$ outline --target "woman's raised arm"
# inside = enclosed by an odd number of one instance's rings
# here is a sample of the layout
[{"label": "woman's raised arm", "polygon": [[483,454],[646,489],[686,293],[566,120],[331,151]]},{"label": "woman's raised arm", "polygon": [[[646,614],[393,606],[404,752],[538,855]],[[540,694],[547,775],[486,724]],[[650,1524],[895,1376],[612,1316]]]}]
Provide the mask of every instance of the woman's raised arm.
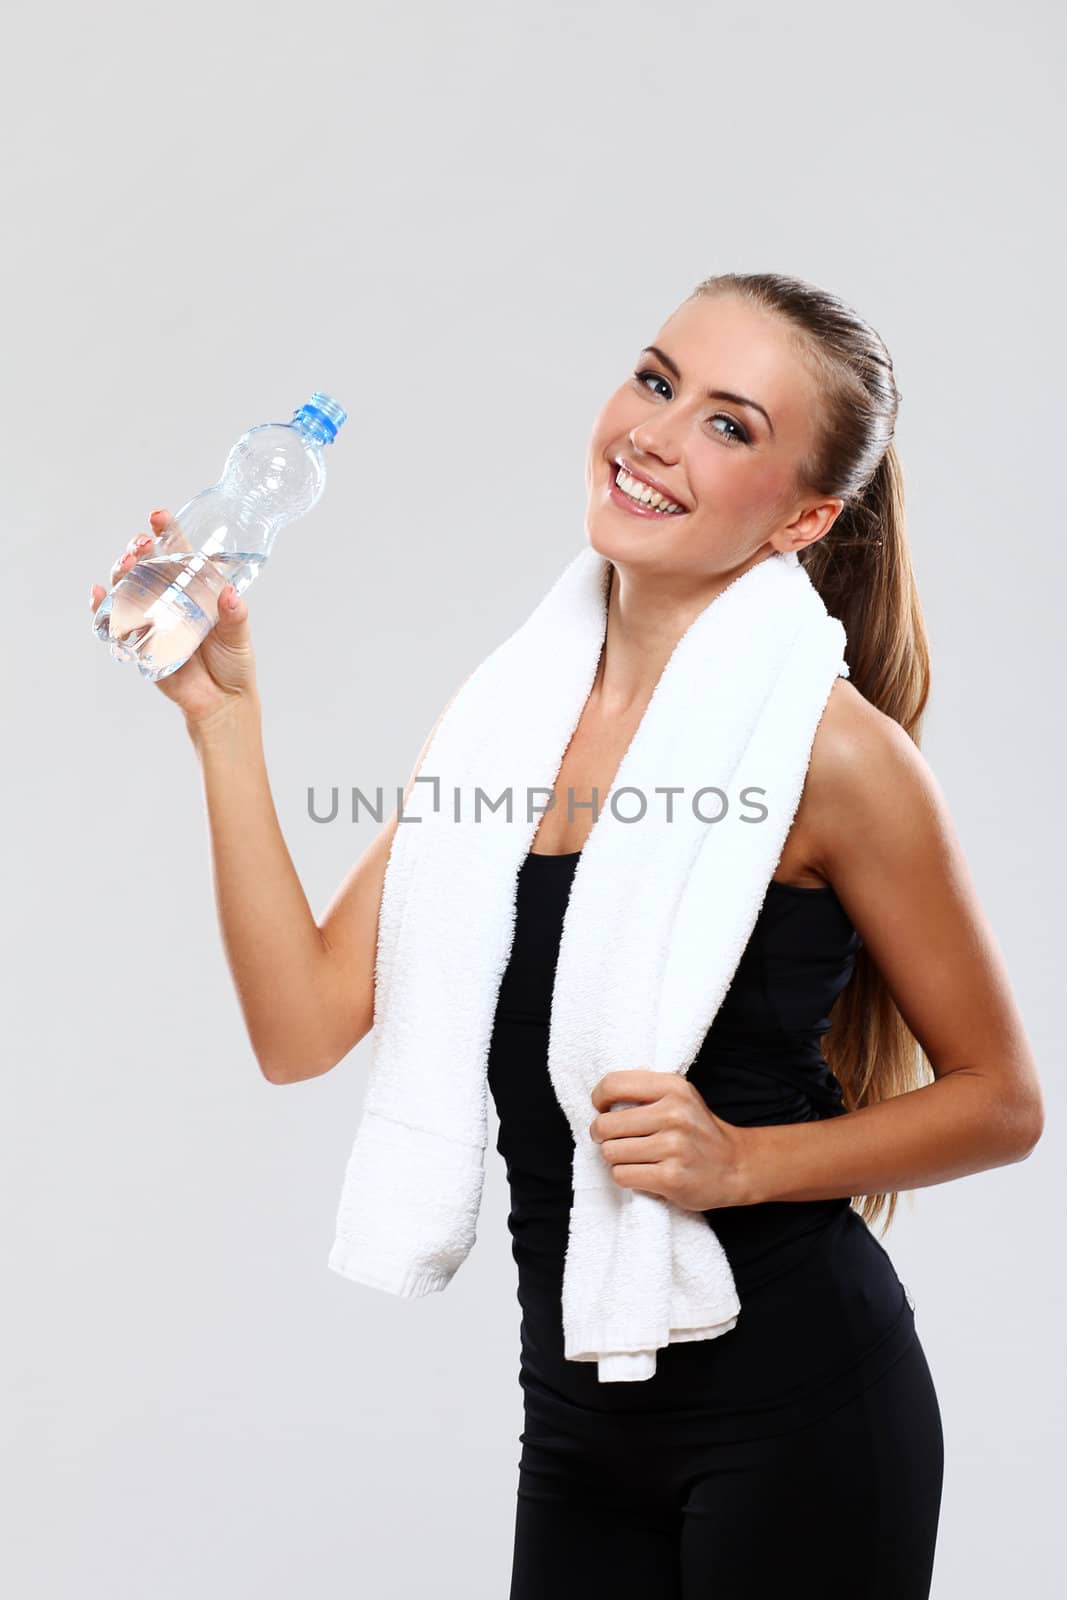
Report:
[{"label": "woman's raised arm", "polygon": [[[398,819],[395,814],[362,852],[317,925],[282,833],[267,776],[258,703],[248,702],[220,723],[188,727],[200,761],[210,832],[215,897],[223,943],[250,1040],[262,1072],[270,1083],[287,1084],[324,1074],[345,1057],[370,1030],[373,1020],[377,930],[386,866]],[[406,801],[434,730],[424,744],[404,794]]]},{"label": "woman's raised arm", "polygon": [[[228,586],[220,597],[218,622],[189,660],[154,686],[179,707],[200,762],[209,827],[215,897],[223,944],[252,1047],[264,1077],[271,1083],[290,1083],[325,1073],[348,1054],[372,1027],[377,928],[387,861],[398,819],[395,815],[369,844],[330,904],[321,925],[317,925],[279,826],[264,758],[261,717],[247,602]],[[170,529],[170,513],[162,509],[151,514],[151,533],[131,539],[109,574],[113,585]],[[445,706],[422,748],[404,794],[406,800]],[[94,615],[107,591],[101,584],[90,585],[90,604]]]}]

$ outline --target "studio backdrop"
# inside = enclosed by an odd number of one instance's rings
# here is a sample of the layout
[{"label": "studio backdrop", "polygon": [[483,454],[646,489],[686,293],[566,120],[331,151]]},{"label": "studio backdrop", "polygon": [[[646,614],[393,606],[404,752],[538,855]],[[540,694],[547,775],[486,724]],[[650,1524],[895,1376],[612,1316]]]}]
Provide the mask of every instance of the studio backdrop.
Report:
[{"label": "studio backdrop", "polygon": [[884,1241],[911,1295],[945,1419],[945,1489],[933,1591],[938,1600],[1051,1599],[1063,1592],[1063,1144],[1061,1108],[1063,540],[1061,536],[1064,18],[1051,4],[725,5],[292,5],[246,0],[159,10],[108,0],[90,10],[65,1],[9,19],[0,73],[3,357],[0,518],[7,581],[4,768],[3,1493],[0,1586],[35,1600],[439,1596],[499,1600],[507,1591],[521,1419],[516,1298],[503,1164],[490,1143],[478,1242],[446,1293],[403,1300],[328,1270],[340,1183],[367,1089],[370,1037],[330,1071],[292,1085],[269,1082],[251,1044],[222,944],[200,766],[177,706],[92,636],[89,594],[156,508],[174,511],[219,477],[234,441],[324,393],[348,414],[328,448],[322,496],[282,532],[248,596],[271,790],[299,885],[316,917],[381,826],[353,790],[392,807],[447,696],[517,626],[586,539],[585,455],[594,417],[664,319],[714,272],[787,272],[835,292],[869,319],[891,349],[902,398],[895,437],[934,674],[922,745],[951,811],[1041,1068],[1048,1127],[1029,1159],[906,1196]]}]

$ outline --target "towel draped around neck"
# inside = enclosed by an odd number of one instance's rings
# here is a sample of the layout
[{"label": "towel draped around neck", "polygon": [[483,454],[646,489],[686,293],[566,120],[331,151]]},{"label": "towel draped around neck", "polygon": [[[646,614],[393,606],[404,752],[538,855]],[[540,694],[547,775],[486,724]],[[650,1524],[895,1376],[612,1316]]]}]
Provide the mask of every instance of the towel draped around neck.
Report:
[{"label": "towel draped around neck", "polygon": [[[672,1342],[720,1337],[736,1326],[741,1309],[728,1259],[705,1215],[616,1183],[591,1133],[593,1087],[610,1071],[633,1068],[686,1074],[721,1004],[752,930],[796,812],[817,728],[837,676],[847,677],[844,627],[828,613],[797,555],[775,552],[733,580],[691,622],[664,667],[578,859],[564,918],[551,1005],[547,1070],[574,1137],[573,1192],[562,1289],[565,1357],[597,1363],[601,1382],[652,1378],[658,1350]],[[445,1288],[475,1243],[488,1140],[488,1060],[498,993],[513,939],[518,876],[596,676],[605,636],[610,563],[587,545],[569,562],[521,626],[487,655],[463,685],[436,728],[396,830],[384,878],[378,935],[372,1057],[362,1114],[344,1175],[329,1268],[354,1281],[409,1298]]]}]

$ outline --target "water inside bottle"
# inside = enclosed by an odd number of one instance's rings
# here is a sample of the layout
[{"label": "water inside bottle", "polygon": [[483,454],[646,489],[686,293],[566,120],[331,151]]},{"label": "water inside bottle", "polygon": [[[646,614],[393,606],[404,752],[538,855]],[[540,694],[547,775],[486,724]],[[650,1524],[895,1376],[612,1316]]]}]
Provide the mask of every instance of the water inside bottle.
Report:
[{"label": "water inside bottle", "polygon": [[240,594],[249,586],[266,557],[261,553],[217,552],[209,557],[198,551],[151,555],[137,562],[110,591],[95,612],[94,629],[98,638],[110,642],[111,654],[120,661],[134,660],[143,676],[155,682],[176,670],[194,653],[218,619],[218,599],[225,586],[232,582]]}]

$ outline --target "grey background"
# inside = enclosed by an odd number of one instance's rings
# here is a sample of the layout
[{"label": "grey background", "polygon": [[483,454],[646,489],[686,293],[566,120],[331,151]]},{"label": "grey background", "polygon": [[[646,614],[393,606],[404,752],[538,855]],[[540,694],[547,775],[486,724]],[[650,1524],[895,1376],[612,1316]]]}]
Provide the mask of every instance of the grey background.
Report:
[{"label": "grey background", "polygon": [[157,504],[173,508],[217,477],[232,440],[326,388],[349,409],[317,510],[281,535],[272,567],[250,596],[272,786],[285,835],[316,915],[375,828],[309,820],[307,786],[401,784],[444,698],[521,619],[584,539],[584,452],[593,415],[652,333],[701,277],[719,269],[792,271],[842,293],[882,331],[896,360],[911,535],[936,660],[924,750],[946,793],[1043,1067],[1049,1130],[1029,1162],[916,1193],[885,1241],[912,1295],[943,1409],[948,1459],[934,1594],[938,1600],[1063,1592],[1063,1482],[1062,803],[1063,384],[1062,15],[1049,5],[632,5],[285,6],[274,3],[68,4],[9,21],[1,78],[4,364],[0,513],[6,574],[3,1227],[3,1584],[14,1595],[52,1598],[438,1594],[497,1600],[506,1593],[519,1443],[518,1327],[503,1164],[492,1145],[478,1245],[446,1293],[405,1303],[328,1272],[336,1200],[364,1089],[369,1040],[325,1078],[282,1089],[264,1083],[248,1044],[217,934],[198,768],[175,708],[90,638],[87,591]]}]

